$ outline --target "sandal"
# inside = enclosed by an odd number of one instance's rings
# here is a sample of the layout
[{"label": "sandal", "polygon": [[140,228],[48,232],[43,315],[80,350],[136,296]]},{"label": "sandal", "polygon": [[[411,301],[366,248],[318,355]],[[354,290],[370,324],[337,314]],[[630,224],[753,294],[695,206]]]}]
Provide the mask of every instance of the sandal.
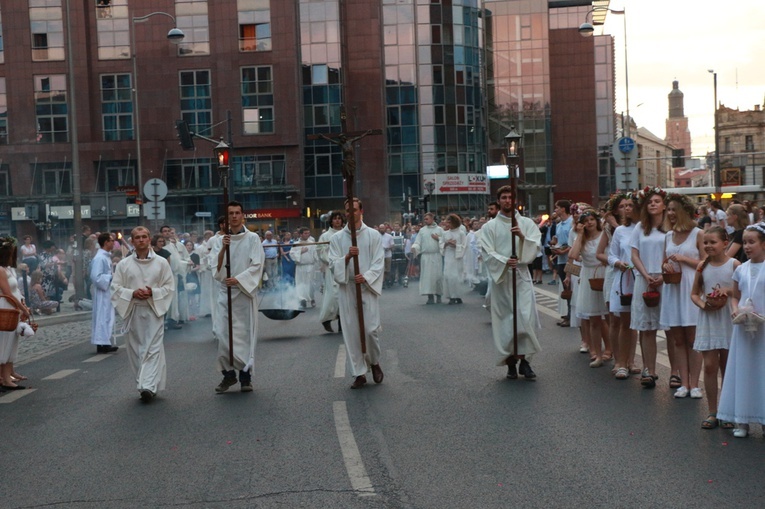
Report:
[{"label": "sandal", "polygon": [[729,430],[734,429],[735,429],[735,425],[733,422],[727,421],[720,421],[721,427],[723,429]]},{"label": "sandal", "polygon": [[702,422],[701,428],[709,430],[717,428],[719,424],[719,422],[715,414],[709,414],[707,418]]},{"label": "sandal", "polygon": [[676,375],[671,375],[669,381],[669,387],[672,388],[678,388],[682,386],[682,381],[680,377]]},{"label": "sandal", "polygon": [[625,380],[629,378],[629,370],[626,368],[622,367],[617,369],[615,374],[615,378],[619,380]]}]

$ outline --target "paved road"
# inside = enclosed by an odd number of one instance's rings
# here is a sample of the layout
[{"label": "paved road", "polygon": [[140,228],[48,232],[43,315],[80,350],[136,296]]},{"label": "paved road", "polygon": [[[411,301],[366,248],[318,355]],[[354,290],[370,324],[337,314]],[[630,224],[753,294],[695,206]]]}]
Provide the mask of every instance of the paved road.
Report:
[{"label": "paved road", "polygon": [[44,336],[54,353],[35,352],[23,366],[34,389],[0,396],[1,456],[7,466],[0,478],[0,508],[153,508],[340,507],[347,508],[598,507],[742,507],[761,497],[762,440],[758,428],[750,439],[735,439],[721,430],[705,431],[698,428],[706,409],[702,400],[673,400],[665,367],[656,391],[641,390],[637,379],[617,383],[605,369],[588,369],[586,356],[578,353],[577,331],[554,327],[555,305],[545,287],[538,290],[543,351],[534,361],[538,382],[506,381],[503,368],[494,367],[489,317],[476,294],[467,295],[463,306],[424,306],[414,287],[387,291],[383,297],[383,366],[386,382],[356,391],[348,390],[351,380],[336,369],[343,355],[341,336],[323,332],[314,309],[286,323],[261,319],[254,393],[213,394],[220,376],[213,369],[215,349],[206,319],[167,334],[168,390],[149,406],[139,403],[131,382],[124,353],[95,356],[86,333],[89,323],[51,327]]}]

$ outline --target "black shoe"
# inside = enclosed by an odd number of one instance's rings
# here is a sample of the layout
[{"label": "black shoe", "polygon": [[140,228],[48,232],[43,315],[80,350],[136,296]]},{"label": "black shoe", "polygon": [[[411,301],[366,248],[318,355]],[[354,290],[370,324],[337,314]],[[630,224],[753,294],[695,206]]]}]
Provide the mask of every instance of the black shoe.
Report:
[{"label": "black shoe", "polygon": [[140,398],[142,402],[147,403],[151,401],[155,396],[155,393],[149,390],[145,389],[140,391]]},{"label": "black shoe", "polygon": [[253,386],[251,382],[241,382],[240,392],[253,392]]},{"label": "black shoe", "polygon": [[507,363],[508,369],[506,377],[509,379],[516,379],[518,378],[518,374],[516,366],[516,360],[512,358],[508,358]]},{"label": "black shoe", "polygon": [[455,304],[463,304],[463,302],[461,298],[457,298],[456,300],[455,298]]},{"label": "black shoe", "polygon": [[436,303],[439,304],[442,302],[441,297],[439,294],[437,297],[436,295]]},{"label": "black shoe", "polygon": [[342,328],[341,323],[339,317],[338,319],[338,332],[342,332]]},{"label": "black shoe", "polygon": [[237,379],[234,375],[233,377],[225,376],[218,386],[215,389],[216,393],[222,393],[227,391],[231,387],[237,383]]},{"label": "black shoe", "polygon": [[116,352],[117,351],[119,347],[110,345],[97,345],[97,353],[100,354]]},{"label": "black shoe", "polygon": [[519,367],[519,373],[524,376],[528,380],[532,380],[536,378],[536,375],[532,369],[529,363],[525,359],[521,359]]},{"label": "black shoe", "polygon": [[434,297],[432,295],[428,295],[428,299],[426,303],[426,304],[430,305],[435,303],[434,301]]},{"label": "black shoe", "polygon": [[333,333],[334,332],[331,326],[331,320],[327,320],[327,321],[322,322],[322,324],[324,328],[327,332]]}]

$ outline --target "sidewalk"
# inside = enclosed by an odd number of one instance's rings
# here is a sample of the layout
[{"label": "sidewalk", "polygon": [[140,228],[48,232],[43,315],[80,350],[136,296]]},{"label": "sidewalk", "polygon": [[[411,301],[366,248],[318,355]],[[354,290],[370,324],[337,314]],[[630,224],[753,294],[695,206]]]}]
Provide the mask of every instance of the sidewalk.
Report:
[{"label": "sidewalk", "polygon": [[79,321],[91,320],[92,313],[90,310],[84,311],[75,311],[73,303],[69,302],[70,296],[74,294],[74,289],[67,289],[63,295],[63,301],[60,307],[60,311],[51,315],[35,315],[34,319],[41,327],[65,323],[69,323]]}]

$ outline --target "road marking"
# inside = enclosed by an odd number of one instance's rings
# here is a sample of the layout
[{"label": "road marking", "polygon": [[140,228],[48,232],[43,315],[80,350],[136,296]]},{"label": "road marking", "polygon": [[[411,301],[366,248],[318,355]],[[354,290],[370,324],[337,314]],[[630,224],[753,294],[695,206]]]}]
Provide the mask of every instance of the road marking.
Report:
[{"label": "road marking", "polygon": [[345,375],[346,353],[345,344],[339,345],[336,360],[334,376],[336,378],[343,378]]},{"label": "road marking", "polygon": [[95,362],[99,362],[103,360],[112,356],[113,355],[105,354],[97,354],[81,362],[87,362],[91,363]]},{"label": "road marking", "polygon": [[36,391],[33,387],[29,389],[12,391],[0,397],[0,404],[8,404],[13,402],[19,399]]},{"label": "road marking", "polygon": [[346,401],[334,401],[333,408],[336,429],[346,469],[353,489],[360,496],[376,496],[375,491],[365,469],[360,453],[351,428],[347,412]]},{"label": "road marking", "polygon": [[78,369],[65,369],[67,370],[62,370],[57,372],[42,379],[43,380],[56,380],[64,378],[80,370]]}]

